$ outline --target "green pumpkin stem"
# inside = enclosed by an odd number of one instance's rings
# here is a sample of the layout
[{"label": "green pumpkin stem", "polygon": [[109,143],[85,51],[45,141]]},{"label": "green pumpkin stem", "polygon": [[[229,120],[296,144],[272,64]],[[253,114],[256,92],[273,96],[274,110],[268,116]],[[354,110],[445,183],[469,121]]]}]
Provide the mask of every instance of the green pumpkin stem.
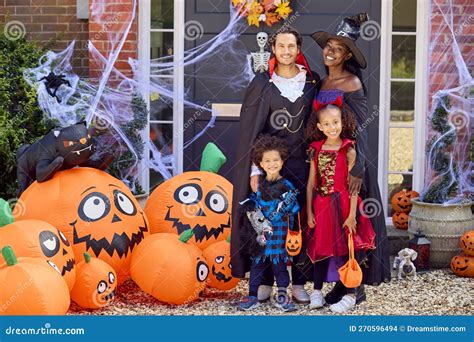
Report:
[{"label": "green pumpkin stem", "polygon": [[0,228],[14,222],[13,214],[9,203],[3,199],[1,197],[0,200]]},{"label": "green pumpkin stem", "polygon": [[179,236],[179,240],[184,243],[188,242],[188,240],[192,237],[194,233],[192,229],[189,229],[185,231]]},{"label": "green pumpkin stem", "polygon": [[231,236],[229,235],[226,241],[228,242],[226,243],[230,243],[231,241]]},{"label": "green pumpkin stem", "polygon": [[89,253],[88,252],[84,252],[84,258],[86,263],[90,263],[91,259],[91,257]]},{"label": "green pumpkin stem", "polygon": [[205,171],[215,173],[217,174],[222,165],[227,161],[226,157],[223,153],[215,144],[210,142],[206,146],[204,150],[201,158],[200,171]]},{"label": "green pumpkin stem", "polygon": [[2,254],[5,261],[8,266],[12,266],[18,263],[18,261],[14,253],[12,248],[9,246],[5,246],[2,250]]}]

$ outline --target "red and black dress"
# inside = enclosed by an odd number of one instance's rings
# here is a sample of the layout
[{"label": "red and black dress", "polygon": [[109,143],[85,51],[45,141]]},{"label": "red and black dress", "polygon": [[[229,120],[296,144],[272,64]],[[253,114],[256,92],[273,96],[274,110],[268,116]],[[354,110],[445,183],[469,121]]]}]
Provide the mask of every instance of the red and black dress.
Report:
[{"label": "red and black dress", "polygon": [[[316,141],[309,146],[315,150],[313,161],[316,173],[313,201],[313,210],[315,217],[315,229],[308,229],[307,252],[313,263],[329,257],[347,256],[348,252],[347,234],[348,230],[342,226],[350,211],[350,194],[348,188],[348,167],[347,152],[349,148],[354,146],[354,142],[344,138],[339,150],[326,150],[322,148],[326,140]],[[355,250],[366,250],[375,248],[375,234],[370,220],[367,215],[363,215],[363,203],[359,196],[357,202],[357,229],[353,236]]]}]

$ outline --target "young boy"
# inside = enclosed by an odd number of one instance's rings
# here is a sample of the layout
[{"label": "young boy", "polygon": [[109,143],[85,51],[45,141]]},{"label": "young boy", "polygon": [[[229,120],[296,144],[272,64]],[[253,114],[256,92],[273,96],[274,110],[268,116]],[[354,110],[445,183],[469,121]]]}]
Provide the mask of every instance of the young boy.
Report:
[{"label": "young boy", "polygon": [[[241,241],[241,248],[248,248],[248,252],[252,257],[249,285],[249,295],[238,305],[241,310],[252,310],[260,305],[257,296],[258,288],[261,284],[267,269],[272,269],[278,288],[278,292],[273,302],[275,306],[286,312],[297,310],[287,294],[290,279],[287,267],[288,256],[285,246],[287,232],[289,227],[293,227],[294,217],[298,212],[300,208],[297,201],[298,192],[292,184],[279,174],[288,155],[288,151],[283,141],[275,136],[263,135],[258,138],[252,150],[252,161],[262,169],[264,173],[260,182],[258,191],[252,194],[243,204],[240,211],[242,228],[246,230]],[[266,220],[266,226],[263,220],[251,222],[247,219],[250,213],[260,210]],[[263,234],[257,234],[261,229],[264,225],[268,228]],[[267,230],[271,226],[271,231]]]}]

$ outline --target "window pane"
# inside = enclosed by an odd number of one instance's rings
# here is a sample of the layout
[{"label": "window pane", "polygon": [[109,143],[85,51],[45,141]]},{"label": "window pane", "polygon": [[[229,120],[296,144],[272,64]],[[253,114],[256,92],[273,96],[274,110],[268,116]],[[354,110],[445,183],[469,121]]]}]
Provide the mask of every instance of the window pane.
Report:
[{"label": "window pane", "polygon": [[413,123],[414,117],[414,106],[415,82],[391,82],[390,122],[394,122]]},{"label": "window pane", "polygon": [[157,147],[160,152],[165,156],[173,153],[173,124],[164,124],[150,123],[150,138]]},{"label": "window pane", "polygon": [[152,169],[150,169],[150,193],[160,184],[165,181],[162,175],[158,172]]},{"label": "window pane", "polygon": [[173,56],[173,32],[151,32],[150,43],[150,58],[153,59],[168,56]]},{"label": "window pane", "polygon": [[396,35],[392,35],[392,78],[415,78],[415,58],[416,40],[416,36]]},{"label": "window pane", "polygon": [[[157,92],[152,92],[150,95],[150,120],[173,120],[173,98],[164,95]],[[173,91],[173,78],[153,78],[152,81],[153,84],[165,88],[168,93]]]},{"label": "window pane", "polygon": [[175,1],[171,0],[151,0],[151,29],[173,29],[174,9],[173,2]]},{"label": "window pane", "polygon": [[389,192],[388,201],[388,215],[391,216],[393,215],[393,212],[391,204],[391,200],[394,195],[398,192],[404,190],[402,189],[411,190],[412,188],[412,175],[408,174],[388,174],[388,194]]},{"label": "window pane", "polygon": [[414,147],[414,128],[389,128],[389,171],[413,171]]},{"label": "window pane", "polygon": [[417,0],[393,0],[393,31],[405,31],[415,32],[416,30]]}]

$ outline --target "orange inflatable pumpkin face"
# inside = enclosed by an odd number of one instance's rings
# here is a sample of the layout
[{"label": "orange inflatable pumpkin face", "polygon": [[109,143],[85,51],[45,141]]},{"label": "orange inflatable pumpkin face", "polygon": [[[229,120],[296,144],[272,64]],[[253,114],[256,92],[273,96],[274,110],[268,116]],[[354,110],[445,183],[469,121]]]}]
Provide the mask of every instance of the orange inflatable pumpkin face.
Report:
[{"label": "orange inflatable pumpkin face", "polygon": [[119,283],[128,277],[131,252],[143,239],[148,233],[148,226],[146,218],[138,203],[123,182],[100,170],[89,168],[75,168],[56,173],[52,179],[46,182],[40,183],[35,182],[23,193],[20,199],[23,203],[25,209],[21,218],[40,218],[57,226],[73,244],[74,254],[81,255],[87,251],[93,256],[106,262],[113,267],[118,276]]},{"label": "orange inflatable pumpkin face", "polygon": [[399,212],[408,213],[411,211],[412,206],[411,199],[418,197],[420,195],[415,191],[408,191],[404,189],[393,196],[391,200],[392,207],[395,212]]},{"label": "orange inflatable pumpkin face", "polygon": [[235,287],[238,283],[240,279],[232,277],[231,273],[230,254],[230,244],[227,240],[213,243],[203,251],[204,256],[210,269],[209,277],[207,281],[209,286],[215,288],[222,290],[229,290]]},{"label": "orange inflatable pumpkin face", "polygon": [[192,229],[194,234],[191,240],[203,250],[214,242],[227,239],[230,233],[232,193],[232,185],[224,178],[214,173],[203,171],[191,171],[174,177],[166,181],[156,188],[150,196],[145,207],[145,211],[149,220],[151,233],[171,233],[180,234],[188,229]]},{"label": "orange inflatable pumpkin face", "polygon": [[407,230],[408,228],[408,221],[409,217],[408,214],[400,212],[395,212],[392,217],[392,221],[394,225],[397,229],[403,230]]},{"label": "orange inflatable pumpkin face", "polygon": [[85,308],[95,309],[103,307],[111,303],[114,298],[117,285],[116,273],[111,266],[99,259],[90,257],[88,253],[84,253],[85,260],[80,262],[77,266],[77,277],[75,286],[71,293],[71,298],[82,307]]},{"label": "orange inflatable pumpkin face", "polygon": [[[47,222],[36,220],[20,220],[0,228],[0,246],[11,246],[15,252],[17,257],[43,258],[63,276],[68,285],[69,290],[72,290],[75,281],[76,273],[74,265],[75,261],[73,249],[70,243],[63,233]],[[2,263],[0,258],[0,265]]]},{"label": "orange inflatable pumpkin face", "polygon": [[469,256],[465,255],[457,255],[452,258],[451,263],[451,268],[453,272],[457,275],[461,277],[474,277],[474,257]]},{"label": "orange inflatable pumpkin face", "polygon": [[473,230],[466,232],[460,239],[460,243],[459,245],[461,249],[462,249],[464,253],[470,256],[474,256],[474,230]]}]

